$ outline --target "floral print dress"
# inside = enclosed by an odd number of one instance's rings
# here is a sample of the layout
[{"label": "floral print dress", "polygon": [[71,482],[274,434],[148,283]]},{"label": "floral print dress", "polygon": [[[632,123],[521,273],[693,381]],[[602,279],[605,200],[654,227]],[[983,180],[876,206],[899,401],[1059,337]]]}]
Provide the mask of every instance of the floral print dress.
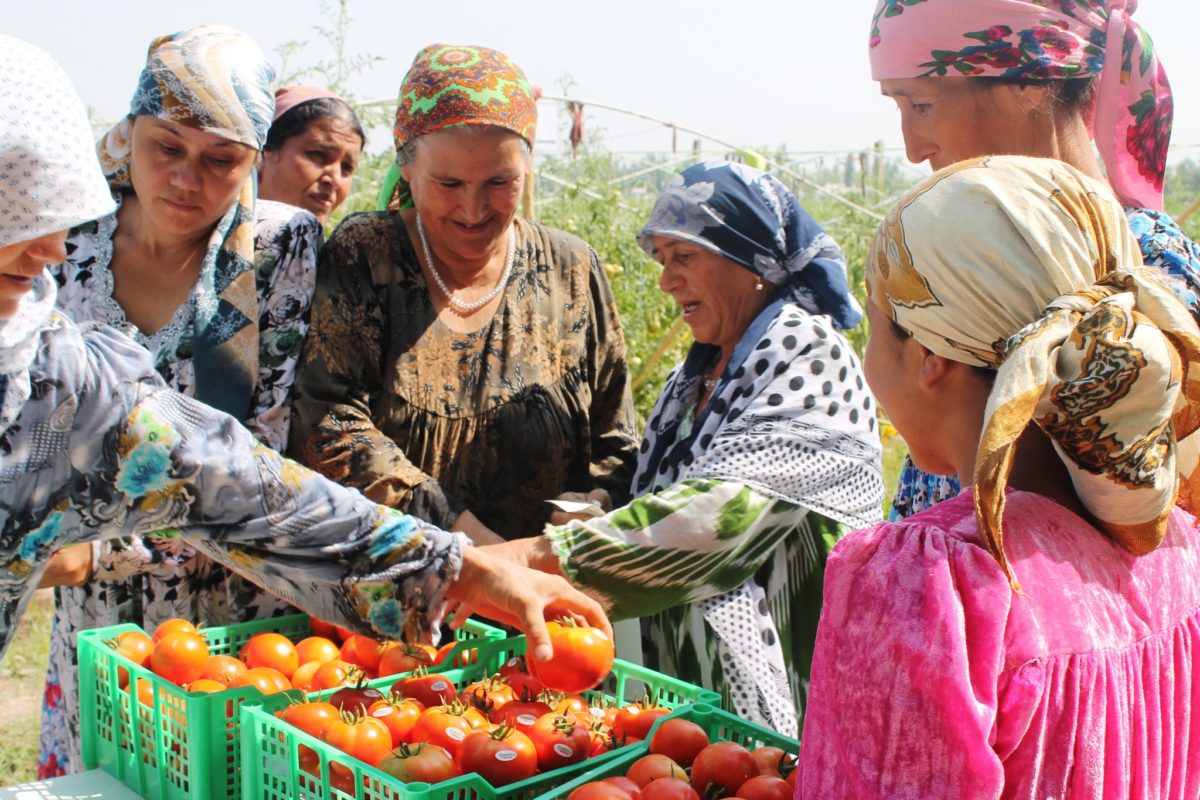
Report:
[{"label": "floral print dress", "polygon": [[147,351],[109,327],[88,324],[82,329],[55,310],[38,329],[37,355],[27,373],[31,390],[22,401],[20,380],[0,380],[0,407],[17,406],[10,423],[0,427],[0,451],[6,454],[0,477],[0,653],[1,657],[53,551],[72,544],[142,532],[169,532],[209,558],[252,578],[257,584],[326,620],[389,637],[431,637],[440,620],[445,585],[459,574],[464,537],[436,529],[416,519],[370,503],[359,494],[330,483],[257,442],[237,420],[166,388]]},{"label": "floral print dress", "polygon": [[295,457],[339,483],[358,488],[370,498],[448,528],[466,508],[499,535],[510,538],[539,534],[552,511],[545,501],[565,492],[605,488],[618,504],[626,501],[637,453],[635,418],[628,386],[625,346],[611,289],[595,252],[578,238],[523,220],[515,220],[516,247],[512,275],[492,320],[474,333],[457,333],[440,322],[415,251],[399,212],[353,214],[338,228],[322,250],[312,324],[298,375],[294,408],[297,424],[290,446]]},{"label": "floral print dress", "polygon": [[[75,634],[79,630],[131,621],[150,630],[165,619],[179,616],[217,626],[290,612],[291,606],[204,556],[177,535],[94,540],[94,582],[84,586],[58,588],[40,737],[39,777],[46,778],[80,769]],[[246,426],[267,446],[280,451],[286,444],[290,420],[290,397],[297,361],[307,327],[316,273],[316,261],[322,235],[318,221],[309,213],[280,202],[258,201],[255,214],[255,266],[260,304],[259,376]],[[180,306],[168,324],[147,337],[130,324],[113,295],[114,279],[110,266],[118,221],[116,213],[74,229],[67,241],[68,259],[51,270],[59,285],[58,304],[74,321],[103,323],[123,331],[153,354],[156,369],[170,387],[190,397],[196,387],[191,335],[198,293]]]},{"label": "floral print dress", "polygon": [[[1126,217],[1140,246],[1145,265],[1158,267],[1170,279],[1169,283],[1177,297],[1191,309],[1193,316],[1200,320],[1200,245],[1190,239],[1170,216],[1163,212],[1144,208],[1126,207]],[[910,516],[958,494],[962,488],[957,476],[927,474],[916,467],[906,455],[888,519],[895,521]]]}]

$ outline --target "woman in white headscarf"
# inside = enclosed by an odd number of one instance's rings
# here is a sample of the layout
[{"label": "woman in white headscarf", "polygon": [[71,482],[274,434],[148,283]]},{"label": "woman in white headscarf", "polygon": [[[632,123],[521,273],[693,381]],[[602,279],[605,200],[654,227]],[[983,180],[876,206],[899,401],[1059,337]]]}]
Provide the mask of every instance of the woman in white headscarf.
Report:
[{"label": "woman in white headscarf", "polygon": [[147,351],[117,330],[90,322],[80,327],[55,308],[56,287],[45,266],[63,257],[68,228],[110,212],[114,203],[96,162],[84,109],[61,68],[39,49],[12,37],[0,36],[0,341],[0,651],[1,658],[53,552],[74,543],[171,528],[203,554],[321,618],[391,637],[432,635],[448,601],[463,601],[456,620],[473,611],[528,629],[537,658],[551,655],[543,621],[545,614],[580,613],[606,628],[599,606],[556,578],[498,563],[484,548],[465,547],[465,538],[375,504],[300,467],[258,443],[236,419],[167,388]]}]

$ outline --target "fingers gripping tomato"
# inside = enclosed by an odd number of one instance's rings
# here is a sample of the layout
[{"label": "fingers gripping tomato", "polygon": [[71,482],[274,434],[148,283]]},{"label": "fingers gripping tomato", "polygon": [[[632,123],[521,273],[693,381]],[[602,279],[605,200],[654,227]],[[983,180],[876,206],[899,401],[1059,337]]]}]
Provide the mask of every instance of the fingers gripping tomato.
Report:
[{"label": "fingers gripping tomato", "polygon": [[481,775],[494,787],[504,786],[533,776],[538,770],[537,755],[533,743],[524,733],[509,726],[501,726],[490,732],[480,730],[472,733],[463,741],[455,755],[455,761],[463,773],[475,772]]},{"label": "fingers gripping tomato", "polygon": [[546,622],[553,650],[553,656],[547,661],[539,661],[533,658],[527,659],[527,665],[532,676],[549,688],[565,692],[581,692],[595,687],[611,672],[615,654],[614,644],[602,630],[589,626],[580,626],[569,618]]}]

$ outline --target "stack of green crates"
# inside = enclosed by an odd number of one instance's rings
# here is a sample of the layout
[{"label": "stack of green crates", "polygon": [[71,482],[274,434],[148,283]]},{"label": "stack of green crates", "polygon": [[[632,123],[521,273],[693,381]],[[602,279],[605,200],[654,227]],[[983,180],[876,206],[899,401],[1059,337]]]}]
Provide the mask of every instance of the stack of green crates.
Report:
[{"label": "stack of green crates", "polygon": [[[152,800],[233,800],[240,796],[238,711],[243,704],[261,702],[265,697],[255,688],[243,687],[210,694],[189,692],[116,653],[108,643],[123,632],[141,630],[136,625],[124,624],[81,632],[78,637],[82,756],[86,768],[103,768],[139,795]],[[300,614],[201,630],[212,655],[235,655],[254,634],[273,631],[296,641],[312,635],[309,616]],[[447,666],[481,642],[504,640],[503,630],[470,619],[456,635],[461,642],[444,661]],[[138,684],[148,682],[153,699],[151,707],[136,702]],[[128,687],[121,688],[119,673],[128,672]]]}]

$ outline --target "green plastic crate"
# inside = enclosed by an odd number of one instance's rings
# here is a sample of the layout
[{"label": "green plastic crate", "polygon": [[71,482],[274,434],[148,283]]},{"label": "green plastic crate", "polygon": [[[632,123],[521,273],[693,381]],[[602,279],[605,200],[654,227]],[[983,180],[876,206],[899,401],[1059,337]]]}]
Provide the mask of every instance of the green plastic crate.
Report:
[{"label": "green plastic crate", "polygon": [[[191,693],[122,657],[105,643],[123,632],[142,630],[136,625],[124,624],[80,632],[78,637],[82,756],[86,768],[103,768],[135,792],[152,800],[232,800],[240,795],[238,763],[238,709],[244,702],[257,703],[265,697],[254,687],[242,687],[211,694]],[[299,614],[219,627],[202,628],[211,655],[235,655],[255,633],[278,632],[295,641],[313,635],[308,615]],[[470,619],[456,635],[461,642],[445,660],[446,664],[481,641],[502,640],[505,635],[501,629]],[[142,681],[151,685],[152,706],[131,702]],[[120,688],[117,669],[128,670],[129,689]],[[130,717],[133,704],[137,706],[136,718]]]},{"label": "green plastic crate", "polygon": [[[634,743],[580,763],[547,772],[497,789],[479,775],[471,774],[437,784],[414,783],[402,784],[379,770],[346,755],[273,716],[288,702],[283,695],[266,698],[262,704],[241,709],[243,800],[525,800],[540,797],[583,772],[638,746]],[[640,666],[616,659],[611,677],[591,697],[602,695],[610,702],[635,702],[647,694],[662,705],[674,709],[672,715],[683,712],[694,704],[720,702],[720,695]],[[525,654],[525,636],[480,644],[478,662],[444,674],[460,687],[493,673],[510,658]],[[356,794],[348,794],[329,784],[330,760],[352,769]],[[303,744],[318,754],[321,778],[300,770],[297,753]],[[383,689],[397,679],[378,679],[370,685]]]},{"label": "green plastic crate", "polygon": [[[710,737],[710,742],[733,741],[751,749],[762,746],[776,746],[793,755],[797,755],[799,751],[798,741],[752,722],[743,719],[712,705],[702,704],[682,709],[670,716],[687,719],[701,726]],[[648,740],[667,718],[663,717],[655,723],[647,740],[633,745],[620,754],[577,776],[540,796],[545,800],[566,800],[573,791],[586,783],[624,774],[635,761],[650,753]]]}]

